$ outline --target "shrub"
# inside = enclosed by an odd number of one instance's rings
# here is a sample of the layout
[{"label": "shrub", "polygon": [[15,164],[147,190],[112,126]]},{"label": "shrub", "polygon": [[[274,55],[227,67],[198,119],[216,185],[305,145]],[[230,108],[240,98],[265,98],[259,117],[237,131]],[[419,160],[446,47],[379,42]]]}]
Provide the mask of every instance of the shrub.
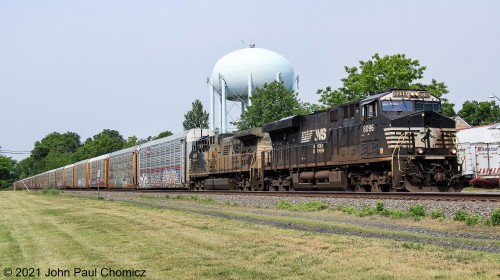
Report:
[{"label": "shrub", "polygon": [[469,215],[466,211],[462,210],[457,210],[455,213],[454,217],[453,218],[454,221],[466,221],[466,220]]},{"label": "shrub", "polygon": [[348,214],[353,214],[357,212],[357,209],[353,206],[347,206],[345,207],[340,207],[340,211],[341,211]]},{"label": "shrub", "polygon": [[498,188],[499,186],[499,182],[498,178],[481,178],[477,177],[479,178],[475,178],[469,181],[469,185],[472,186],[482,188],[491,189]]},{"label": "shrub", "polygon": [[406,218],[407,216],[408,215],[404,212],[400,210],[394,210],[390,215],[391,218],[396,219]]},{"label": "shrub", "polygon": [[324,203],[319,201],[310,201],[308,202],[295,204],[291,202],[282,199],[278,202],[277,207],[277,209],[283,210],[300,211],[319,211],[325,209],[329,207]]},{"label": "shrub", "polygon": [[417,204],[415,205],[410,207],[408,211],[408,213],[410,216],[417,217],[424,217],[426,213],[425,214],[425,210],[423,206],[419,204]]},{"label": "shrub", "polygon": [[277,205],[277,209],[283,210],[287,210],[293,208],[293,203],[290,202],[282,199],[281,198]]},{"label": "shrub", "polygon": [[379,201],[377,202],[376,203],[376,211],[379,215],[386,216],[390,216],[392,212],[392,211],[386,208],[385,207],[383,202]]},{"label": "shrub", "polygon": [[43,189],[42,189],[41,193],[45,195],[60,195],[60,193],[61,193],[59,189],[49,188],[45,188]]},{"label": "shrub", "polygon": [[309,211],[319,211],[325,209],[329,207],[324,203],[319,201],[312,201],[301,204],[299,204],[299,208],[302,210]]},{"label": "shrub", "polygon": [[384,203],[380,201],[377,201],[376,204],[376,211],[378,212],[382,212],[385,208]]},{"label": "shrub", "polygon": [[436,209],[431,209],[431,210],[430,214],[431,218],[436,219],[444,219],[445,217],[445,215],[443,211]]},{"label": "shrub", "polygon": [[367,216],[375,215],[377,212],[375,208],[366,207],[362,209],[358,214],[358,216],[362,217]]},{"label": "shrub", "polygon": [[495,210],[494,210],[492,214],[490,219],[492,227],[493,226],[500,226],[500,208]]},{"label": "shrub", "polygon": [[465,221],[466,225],[470,225],[469,226],[478,224],[481,220],[480,216],[476,214],[472,214],[474,215],[469,215],[466,219]]},{"label": "shrub", "polygon": [[392,211],[388,209],[384,209],[383,211],[379,213],[380,215],[388,217],[389,216],[391,216],[393,211]]}]

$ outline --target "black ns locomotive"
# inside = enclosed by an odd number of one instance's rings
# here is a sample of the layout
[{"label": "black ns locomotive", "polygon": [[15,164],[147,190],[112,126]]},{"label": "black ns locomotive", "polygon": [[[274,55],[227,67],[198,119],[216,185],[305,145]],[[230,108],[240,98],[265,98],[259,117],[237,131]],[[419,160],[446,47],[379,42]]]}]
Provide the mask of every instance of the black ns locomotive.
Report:
[{"label": "black ns locomotive", "polygon": [[[323,190],[364,191],[461,191],[461,180],[455,140],[455,122],[441,114],[440,100],[426,91],[416,90],[392,90],[371,96],[363,100],[335,107],[306,116],[297,116],[265,125],[263,131],[268,132],[272,140],[273,149],[268,154],[270,168],[279,179],[272,179],[271,188],[292,188],[296,190],[318,189]],[[290,170],[291,183],[287,185],[278,183],[286,173],[285,169]]]},{"label": "black ns locomotive", "polygon": [[458,161],[457,155],[455,121],[442,115],[440,100],[423,90],[390,90],[359,101],[346,104],[304,116],[293,116],[263,126],[261,130],[255,129],[230,135],[213,136],[213,139],[201,139],[193,144],[191,172],[191,186],[195,189],[232,189],[282,191],[303,190],[366,191],[424,191],[433,192],[460,191],[462,187],[461,165]]}]

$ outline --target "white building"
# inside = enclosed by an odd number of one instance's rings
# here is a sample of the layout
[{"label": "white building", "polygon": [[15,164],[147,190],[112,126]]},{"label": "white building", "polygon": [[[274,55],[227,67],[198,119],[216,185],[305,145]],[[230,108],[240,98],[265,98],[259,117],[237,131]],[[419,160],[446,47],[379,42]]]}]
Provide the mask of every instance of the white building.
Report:
[{"label": "white building", "polygon": [[463,163],[463,174],[468,177],[500,177],[500,124],[491,124],[482,126],[465,128],[457,132],[458,143],[458,149],[460,158]]}]

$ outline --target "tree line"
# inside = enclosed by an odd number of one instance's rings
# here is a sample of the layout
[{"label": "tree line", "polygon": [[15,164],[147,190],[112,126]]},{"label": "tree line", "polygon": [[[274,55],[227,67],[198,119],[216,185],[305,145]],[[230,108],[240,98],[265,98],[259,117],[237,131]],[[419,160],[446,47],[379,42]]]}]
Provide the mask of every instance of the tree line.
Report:
[{"label": "tree line", "polygon": [[[362,99],[368,96],[391,89],[425,89],[442,100],[442,112],[449,117],[459,116],[472,126],[498,122],[500,118],[500,108],[495,101],[466,101],[457,113],[454,108],[455,104],[451,103],[444,96],[449,93],[447,85],[432,78],[430,83],[422,83],[426,66],[421,66],[418,60],[408,58],[403,54],[381,56],[375,53],[370,60],[360,61],[358,66],[345,66],[346,77],[340,80],[342,85],[335,90],[330,86],[316,90],[319,97],[319,104],[312,104],[300,101],[298,93],[291,89],[287,89],[281,81],[276,81],[264,84],[262,88],[257,88],[256,93],[250,97],[252,103],[234,124],[240,130],[256,127],[293,115],[303,115],[319,110],[353,101]],[[157,135],[141,139],[131,136],[126,139],[116,130],[105,129],[82,143],[79,134],[72,132],[60,133],[54,132],[35,142],[34,147],[29,157],[19,162],[0,154],[0,188],[9,187],[15,180],[37,174],[83,160],[137,145],[153,140],[172,135],[171,131],[164,131]],[[184,115],[185,119],[183,125],[185,130],[192,128],[208,128],[208,114],[199,100],[195,100],[192,104],[192,109]]]},{"label": "tree line", "polygon": [[362,99],[368,96],[383,92],[389,89],[423,89],[442,99],[442,113],[449,117],[459,116],[472,126],[494,123],[500,121],[500,108],[495,101],[466,101],[457,113],[454,108],[455,104],[451,103],[445,96],[449,91],[447,85],[431,77],[430,83],[422,83],[426,66],[421,66],[418,60],[408,58],[403,54],[382,56],[375,54],[371,60],[359,61],[359,65],[351,67],[345,66],[346,77],[341,79],[342,85],[336,89],[329,86],[316,92],[319,96],[319,104],[312,104],[300,102],[297,93],[284,87],[283,83],[276,81],[265,85],[260,89],[256,89],[257,93],[251,97],[252,105],[248,106],[247,110],[236,123],[238,129],[245,129],[281,119],[286,116],[309,113],[316,110],[339,105]]}]

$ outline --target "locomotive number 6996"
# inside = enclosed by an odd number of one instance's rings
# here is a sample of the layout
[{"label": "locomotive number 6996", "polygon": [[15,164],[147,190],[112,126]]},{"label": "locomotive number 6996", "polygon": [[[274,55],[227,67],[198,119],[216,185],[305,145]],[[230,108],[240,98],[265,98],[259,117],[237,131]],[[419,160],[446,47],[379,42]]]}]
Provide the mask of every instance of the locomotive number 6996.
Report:
[{"label": "locomotive number 6996", "polygon": [[363,133],[369,133],[374,131],[375,130],[374,128],[374,124],[367,124],[369,125],[364,125],[362,129],[363,131]]}]

